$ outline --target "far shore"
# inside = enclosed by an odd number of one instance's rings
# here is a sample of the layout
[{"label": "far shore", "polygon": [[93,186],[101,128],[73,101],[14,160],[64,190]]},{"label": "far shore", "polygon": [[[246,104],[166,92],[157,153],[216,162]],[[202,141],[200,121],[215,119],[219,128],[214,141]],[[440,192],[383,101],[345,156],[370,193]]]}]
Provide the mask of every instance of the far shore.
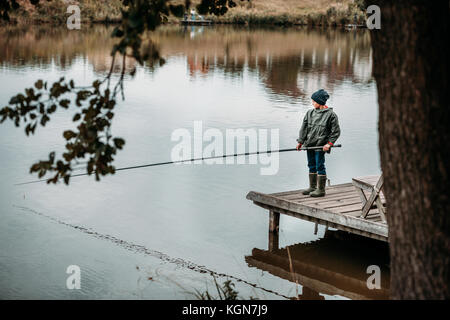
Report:
[{"label": "far shore", "polygon": [[[352,26],[365,27],[366,15],[358,0],[346,0],[336,3],[326,0],[306,0],[299,2],[292,2],[292,0],[261,0],[253,3],[252,1],[241,3],[236,8],[230,9],[224,16],[205,15],[204,19],[209,21],[213,24],[218,24],[262,26],[305,26],[338,27]],[[66,24],[67,20],[71,14],[67,12],[67,3],[61,0],[53,0],[48,2],[44,1],[37,7],[24,3],[22,8],[12,13],[10,22],[1,22],[1,25],[9,24],[22,25],[35,25],[44,24],[59,25]],[[78,2],[81,8],[81,24],[115,24],[120,23],[123,6],[121,0],[109,0],[107,6],[98,1],[80,0]],[[169,16],[166,24],[180,24],[182,17]],[[197,1],[193,0],[194,8]]]}]

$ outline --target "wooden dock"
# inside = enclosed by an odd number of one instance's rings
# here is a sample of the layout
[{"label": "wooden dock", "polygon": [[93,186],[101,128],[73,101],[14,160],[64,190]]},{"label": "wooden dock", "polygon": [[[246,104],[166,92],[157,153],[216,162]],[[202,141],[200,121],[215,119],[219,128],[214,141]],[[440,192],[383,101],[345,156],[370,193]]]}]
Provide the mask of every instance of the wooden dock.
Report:
[{"label": "wooden dock", "polygon": [[189,19],[187,20],[184,19],[180,21],[182,25],[211,25],[212,23],[212,21],[210,20],[191,20]]},{"label": "wooden dock", "polygon": [[[380,213],[377,205],[385,205],[385,200],[381,191],[375,187],[379,195],[377,198],[371,197],[372,192],[368,188],[362,189],[359,187],[363,181],[365,185],[377,185],[377,181],[380,180],[378,176],[371,176],[367,177],[354,178],[352,183],[347,183],[336,185],[326,187],[326,195],[317,199],[301,193],[305,189],[276,193],[268,194],[252,191],[247,194],[247,199],[253,201],[256,205],[269,210],[269,229],[270,233],[278,233],[280,214],[283,214],[309,221],[329,227],[367,237],[388,242],[388,227],[384,217],[384,210]],[[374,200],[365,216],[363,215],[362,211],[367,204],[364,199]],[[269,238],[269,247],[272,245]]]},{"label": "wooden dock", "polygon": [[[284,248],[269,250],[253,249],[251,255],[245,257],[248,266],[257,268],[276,276],[302,286],[302,294],[291,299],[307,299],[322,300],[324,294],[333,296],[337,295],[356,300],[377,299],[389,299],[390,289],[389,248],[386,243],[344,232],[327,230],[322,238],[306,243],[300,243],[288,246]],[[379,265],[382,274],[380,288],[376,290],[370,290],[367,286],[367,266],[373,264]],[[372,250],[367,250],[368,246]]]}]

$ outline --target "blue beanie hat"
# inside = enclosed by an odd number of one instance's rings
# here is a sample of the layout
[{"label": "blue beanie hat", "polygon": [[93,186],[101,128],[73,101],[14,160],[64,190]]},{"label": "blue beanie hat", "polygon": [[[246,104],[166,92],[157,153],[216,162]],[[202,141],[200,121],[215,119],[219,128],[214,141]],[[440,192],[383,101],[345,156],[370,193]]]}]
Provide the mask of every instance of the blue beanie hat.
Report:
[{"label": "blue beanie hat", "polygon": [[320,89],[312,94],[311,99],[315,101],[317,103],[321,105],[325,105],[328,98],[329,98],[329,94],[323,89]]}]

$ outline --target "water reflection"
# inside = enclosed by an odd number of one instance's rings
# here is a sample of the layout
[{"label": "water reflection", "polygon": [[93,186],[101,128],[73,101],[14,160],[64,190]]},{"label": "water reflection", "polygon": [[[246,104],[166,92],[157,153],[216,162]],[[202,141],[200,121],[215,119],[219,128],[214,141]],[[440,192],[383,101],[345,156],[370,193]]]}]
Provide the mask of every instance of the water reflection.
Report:
[{"label": "water reflection", "polygon": [[[312,242],[292,245],[281,249],[273,248],[268,250],[252,249],[252,256],[246,256],[245,260],[250,267],[254,267],[268,272],[276,276],[302,285],[302,292],[297,298],[320,300],[325,299],[322,294],[343,296],[352,299],[389,299],[389,281],[390,277],[388,245],[383,242],[365,238],[339,231],[333,231],[327,230],[323,238]],[[381,289],[368,289],[366,282],[370,274],[366,273],[367,267],[371,265],[379,266],[381,271]],[[289,254],[293,263],[290,263]]]},{"label": "water reflection", "polygon": [[[304,29],[254,29],[230,27],[210,28],[186,27],[182,28],[170,26],[161,28],[150,36],[165,58],[181,55],[185,57],[190,77],[205,76],[217,72],[241,79],[246,71],[256,75],[270,93],[295,99],[300,98],[308,101],[311,92],[320,87],[325,87],[332,93],[335,86],[345,81],[357,83],[366,83],[372,81],[371,51],[369,34],[363,30],[353,31],[349,33],[338,30],[323,31]],[[0,30],[0,61],[3,66],[12,67],[30,66],[45,69],[52,65],[65,70],[74,64],[80,58],[91,65],[96,73],[103,74],[109,71],[112,60],[109,54],[115,41],[110,38],[111,28],[100,26],[75,32],[69,32],[63,28],[54,28],[42,27],[27,29],[11,27]],[[131,70],[137,64],[129,58],[126,66]],[[114,72],[120,72],[120,61],[114,67]]]},{"label": "water reflection", "polygon": [[[46,70],[53,66],[65,71],[71,67],[80,59],[93,67],[96,73],[101,74],[108,72],[111,66],[112,58],[110,55],[111,50],[115,42],[110,36],[112,29],[102,26],[71,32],[63,28],[54,28],[46,26],[36,26],[32,28],[24,27],[8,27],[0,29],[0,62],[2,66],[11,69],[19,69],[25,67],[29,67]],[[116,61],[114,68],[114,72],[120,72],[121,68],[120,62]],[[135,65],[135,62],[129,60],[128,65],[130,68]]]},{"label": "water reflection", "polygon": [[[161,67],[139,66],[134,78],[127,77],[125,83],[126,100],[118,104],[114,134],[126,138],[128,146],[117,156],[117,167],[169,160],[173,144],[170,137],[174,129],[191,128],[193,120],[204,120],[206,125],[224,130],[231,128],[280,128],[280,147],[290,147],[298,134],[299,120],[310,106],[309,95],[319,87],[325,87],[331,94],[331,105],[337,107],[344,131],[340,140],[346,147],[342,151],[334,153],[329,164],[332,183],[345,183],[350,177],[374,174],[379,167],[376,122],[377,116],[376,87],[371,75],[371,53],[368,33],[360,30],[349,33],[335,30],[281,29],[256,29],[223,27],[183,28],[171,26],[162,28],[152,34],[152,39],[168,62]],[[30,140],[19,130],[5,124],[0,126],[1,182],[2,223],[0,252],[4,252],[0,279],[11,279],[9,270],[19,270],[23,266],[38,266],[45,271],[46,282],[54,284],[53,295],[68,296],[67,289],[58,287],[59,279],[54,271],[56,262],[72,260],[70,247],[78,246],[83,237],[75,234],[70,241],[64,239],[65,231],[56,231],[49,236],[48,227],[37,228],[33,238],[18,231],[41,225],[32,219],[13,220],[18,216],[12,205],[27,207],[64,221],[79,225],[186,260],[241,279],[246,279],[284,295],[292,294],[284,279],[260,278],[261,271],[248,267],[241,257],[266,244],[267,219],[260,210],[244,198],[249,190],[273,192],[303,188],[307,182],[306,157],[294,153],[282,155],[279,174],[269,177],[259,175],[259,166],[174,166],[123,172],[98,183],[84,178],[77,179],[69,189],[33,184],[12,189],[11,184],[31,180],[27,174],[30,164],[48,154],[49,149],[65,147],[60,132],[72,122],[62,114]],[[112,28],[98,26],[70,32],[64,28],[34,27],[25,29],[14,27],[0,28],[0,82],[4,85],[0,95],[0,100],[4,106],[11,96],[40,78],[56,79],[62,76],[74,78],[78,85],[108,73],[111,62],[110,51],[115,41],[109,37]],[[122,255],[118,252],[107,258],[101,254],[105,249],[88,245],[86,250],[95,258],[86,259],[86,268],[102,273],[105,264],[111,266],[115,283],[125,282],[134,284],[133,275],[124,271]],[[308,221],[285,222],[283,233],[291,243],[315,240]],[[35,243],[46,243],[52,237],[56,246],[47,252],[58,252],[40,260],[32,257],[17,262],[16,252],[29,248]],[[14,272],[15,279],[0,284],[6,297],[16,287],[30,287],[36,295],[47,296],[46,289],[38,285],[29,285],[28,272]],[[349,254],[344,256],[349,270],[359,270],[361,285],[367,262]],[[292,248],[307,246],[311,248],[309,264],[318,263],[325,239]],[[325,293],[307,282],[302,290],[303,298]],[[176,271],[177,279],[189,283],[185,272],[181,268]],[[149,289],[150,297],[159,297],[163,286]],[[97,283],[110,283],[111,279],[102,275]],[[94,291],[86,291],[86,298],[99,297]],[[250,294],[241,286],[238,291],[248,298]],[[294,267],[299,277],[303,272],[298,263]],[[18,297],[35,297],[22,291]],[[129,59],[127,66],[132,69],[136,64]],[[301,263],[307,259],[293,253]],[[120,65],[118,61],[113,71],[120,72]],[[259,257],[256,250],[253,254],[255,259]]]},{"label": "water reflection", "polygon": [[[206,31],[202,28],[196,31],[192,26],[190,32],[185,28],[179,39],[173,33],[170,39],[161,39],[161,45],[165,54],[185,54],[188,60],[189,70],[191,76],[213,72],[217,69],[226,74],[241,75],[246,71],[257,74],[268,89],[277,94],[285,95],[294,98],[309,97],[309,92],[313,91],[318,87],[327,87],[332,91],[334,86],[343,81],[347,80],[357,83],[364,83],[372,81],[371,75],[372,71],[370,41],[368,33],[362,30],[350,33],[346,33],[338,30],[328,30],[324,32],[306,29],[270,30],[236,28],[215,30],[211,29]],[[183,39],[189,37],[189,46]]]}]

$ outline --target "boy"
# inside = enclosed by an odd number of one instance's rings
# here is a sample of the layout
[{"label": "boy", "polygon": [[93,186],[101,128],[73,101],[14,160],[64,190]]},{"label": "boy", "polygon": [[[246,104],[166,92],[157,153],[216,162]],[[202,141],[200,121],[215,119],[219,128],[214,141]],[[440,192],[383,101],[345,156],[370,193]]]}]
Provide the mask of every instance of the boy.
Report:
[{"label": "boy", "polygon": [[310,187],[303,192],[304,196],[309,194],[312,197],[321,197],[325,196],[326,173],[325,164],[325,152],[330,153],[330,148],[336,141],[340,135],[340,129],[337,116],[332,109],[325,105],[329,95],[325,90],[321,89],[312,94],[311,98],[314,109],[308,111],[304,118],[299,134],[297,149],[298,151],[302,146],[306,147],[323,146],[322,150],[307,150],[307,156],[308,162]]}]

